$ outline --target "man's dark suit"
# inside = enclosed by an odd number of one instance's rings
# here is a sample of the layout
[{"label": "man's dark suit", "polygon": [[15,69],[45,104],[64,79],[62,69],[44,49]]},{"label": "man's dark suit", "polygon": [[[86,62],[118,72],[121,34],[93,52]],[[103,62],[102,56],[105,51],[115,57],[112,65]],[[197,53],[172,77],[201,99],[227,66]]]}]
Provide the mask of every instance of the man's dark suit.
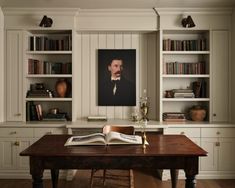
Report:
[{"label": "man's dark suit", "polygon": [[[136,89],[135,84],[132,83],[124,77],[122,76],[120,80],[115,81],[111,81],[110,77],[106,79],[104,79],[99,83],[98,100],[98,105],[101,106],[135,106],[136,104]],[[113,92],[113,89],[116,82],[116,92],[114,96]]]}]

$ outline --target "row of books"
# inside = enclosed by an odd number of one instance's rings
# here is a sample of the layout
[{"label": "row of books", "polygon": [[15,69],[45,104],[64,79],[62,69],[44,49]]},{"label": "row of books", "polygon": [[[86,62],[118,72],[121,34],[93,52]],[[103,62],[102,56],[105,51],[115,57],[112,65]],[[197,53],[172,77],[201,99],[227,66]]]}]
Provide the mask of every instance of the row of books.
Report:
[{"label": "row of books", "polygon": [[61,37],[57,39],[53,38],[49,38],[45,36],[30,36],[30,41],[29,39],[30,47],[30,51],[68,51],[72,50],[72,37],[71,35],[67,35],[65,36],[61,36]]},{"label": "row of books", "polygon": [[54,62],[42,61],[34,59],[28,59],[28,74],[71,74],[72,72],[72,63],[70,62],[64,63],[58,62]]},{"label": "row of books", "polygon": [[26,121],[58,121],[64,121],[69,120],[67,113],[60,113],[54,114],[50,113],[44,114],[42,108],[41,104],[34,104],[34,102],[30,101],[29,100],[26,104]]},{"label": "row of books", "polygon": [[205,74],[206,72],[206,68],[205,64],[207,64],[203,61],[199,62],[192,63],[176,62],[170,62],[164,63],[163,72],[165,74]]},{"label": "row of books", "polygon": [[163,40],[163,51],[205,51],[206,49],[206,39],[202,38],[204,39],[192,40],[175,40],[167,39]]},{"label": "row of books", "polygon": [[185,113],[175,112],[164,112],[163,115],[163,121],[174,122],[183,122],[187,120],[186,115]]}]

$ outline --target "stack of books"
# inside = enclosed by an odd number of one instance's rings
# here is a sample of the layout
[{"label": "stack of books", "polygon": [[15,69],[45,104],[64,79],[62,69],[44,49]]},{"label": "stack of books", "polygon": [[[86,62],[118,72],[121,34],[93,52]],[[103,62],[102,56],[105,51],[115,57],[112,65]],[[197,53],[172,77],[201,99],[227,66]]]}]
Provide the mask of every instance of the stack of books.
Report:
[{"label": "stack of books", "polygon": [[195,96],[193,90],[189,89],[174,89],[172,90],[174,98],[194,98]]},{"label": "stack of books", "polygon": [[57,113],[55,114],[49,113],[47,114],[43,117],[44,122],[45,121],[66,121],[68,118],[67,113]]},{"label": "stack of books", "polygon": [[174,122],[182,122],[186,121],[186,115],[185,113],[175,112],[166,112],[164,113],[163,114],[163,121]]},{"label": "stack of books", "polygon": [[26,103],[26,120],[29,121],[41,121],[43,118],[43,116],[41,104],[34,104],[34,103],[30,101]]},{"label": "stack of books", "polygon": [[46,98],[52,98],[53,96],[51,91],[50,90],[46,90],[45,89],[41,90],[28,90],[27,95],[28,98],[43,98],[41,97]]}]

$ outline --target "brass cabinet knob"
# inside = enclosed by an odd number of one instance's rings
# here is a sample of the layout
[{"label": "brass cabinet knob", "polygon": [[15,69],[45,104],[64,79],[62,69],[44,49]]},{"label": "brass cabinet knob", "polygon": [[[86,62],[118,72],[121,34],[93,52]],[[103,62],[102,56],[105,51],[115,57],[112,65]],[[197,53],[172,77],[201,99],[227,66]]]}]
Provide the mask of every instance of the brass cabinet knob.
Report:
[{"label": "brass cabinet knob", "polygon": [[218,135],[220,135],[220,132],[218,131],[215,133]]},{"label": "brass cabinet knob", "polygon": [[179,133],[182,135],[183,135],[186,133],[184,132]]},{"label": "brass cabinet knob", "polygon": [[18,142],[17,140],[14,144],[15,146],[19,146],[20,144],[19,140]]},{"label": "brass cabinet knob", "polygon": [[17,132],[15,131],[10,132],[11,135],[17,134]]},{"label": "brass cabinet knob", "polygon": [[220,146],[220,142],[216,142],[215,144],[216,146]]},{"label": "brass cabinet knob", "polygon": [[213,116],[216,117],[216,113],[213,113]]},{"label": "brass cabinet knob", "polygon": [[21,116],[21,113],[16,113],[15,116]]}]

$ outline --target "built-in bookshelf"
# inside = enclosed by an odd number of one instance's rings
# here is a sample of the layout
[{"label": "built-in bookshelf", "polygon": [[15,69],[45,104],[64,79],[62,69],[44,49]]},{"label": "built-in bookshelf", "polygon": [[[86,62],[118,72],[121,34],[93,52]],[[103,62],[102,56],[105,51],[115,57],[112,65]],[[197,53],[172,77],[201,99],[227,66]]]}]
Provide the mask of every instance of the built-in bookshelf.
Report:
[{"label": "built-in bookshelf", "polygon": [[72,120],[72,30],[45,30],[31,30],[26,32],[25,37],[25,51],[24,62],[25,70],[24,74],[25,84],[24,88],[25,96],[25,107],[26,115],[25,120],[28,121],[65,121]]},{"label": "built-in bookshelf", "polygon": [[185,114],[186,120],[190,120],[188,113],[193,106],[199,105],[207,110],[207,116],[205,121],[209,121],[210,105],[210,34],[208,30],[162,30],[160,36],[161,36],[160,65],[160,120],[167,119],[162,117],[166,117],[167,113],[177,116],[182,117],[182,114]]}]

